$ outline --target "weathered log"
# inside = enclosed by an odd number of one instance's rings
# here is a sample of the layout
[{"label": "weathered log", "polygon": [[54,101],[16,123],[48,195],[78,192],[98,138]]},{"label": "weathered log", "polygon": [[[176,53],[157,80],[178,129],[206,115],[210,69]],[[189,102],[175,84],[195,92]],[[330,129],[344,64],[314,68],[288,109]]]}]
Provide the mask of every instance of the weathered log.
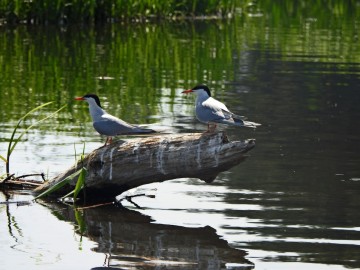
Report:
[{"label": "weathered log", "polygon": [[[42,192],[72,174],[83,166],[87,168],[86,183],[86,189],[87,199],[93,200],[92,196],[98,198],[112,198],[129,189],[150,183],[185,177],[198,178],[208,182],[213,181],[220,172],[228,169],[238,164],[246,158],[245,153],[255,146],[255,140],[237,141],[230,142],[224,133],[203,134],[199,133],[188,133],[184,134],[176,134],[144,137],[123,141],[118,141],[95,150],[85,157],[82,163],[77,164],[65,172],[57,176],[36,189],[36,192]],[[57,191],[57,195],[62,195],[74,189],[77,180],[76,176],[68,186]]]}]

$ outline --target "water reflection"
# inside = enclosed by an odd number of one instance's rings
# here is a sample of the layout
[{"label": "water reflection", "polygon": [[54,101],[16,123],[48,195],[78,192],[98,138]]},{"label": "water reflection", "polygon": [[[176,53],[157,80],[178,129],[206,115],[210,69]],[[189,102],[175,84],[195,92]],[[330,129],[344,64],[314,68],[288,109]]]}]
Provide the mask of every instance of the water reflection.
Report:
[{"label": "water reflection", "polygon": [[[49,210],[39,204],[21,205],[0,203],[0,218],[1,248],[0,257],[2,269],[57,269],[61,268],[68,269],[84,269],[89,269],[95,265],[101,265],[104,259],[104,255],[93,252],[90,249],[96,245],[94,243],[85,238],[81,239],[78,235],[74,234],[73,225],[63,221],[61,218],[51,214]],[[24,201],[33,198],[26,192],[19,192],[8,191],[4,192],[0,192],[0,201],[3,202],[7,199],[11,201]]]},{"label": "water reflection", "polygon": [[50,207],[56,216],[60,216],[64,219],[78,224],[79,233],[82,233],[98,244],[93,250],[100,253],[107,254],[105,265],[110,267],[152,269],[157,269],[157,267],[166,267],[166,269],[177,269],[182,266],[188,269],[219,269],[224,268],[227,263],[232,263],[231,269],[253,269],[252,264],[244,258],[245,252],[237,249],[231,248],[225,240],[221,240],[214,229],[210,227],[194,228],[157,224],[151,224],[151,218],[134,211],[123,208],[117,208],[114,206],[104,206],[96,208],[87,209],[80,212],[75,211],[70,207],[64,207],[64,205],[46,203],[47,207]]}]

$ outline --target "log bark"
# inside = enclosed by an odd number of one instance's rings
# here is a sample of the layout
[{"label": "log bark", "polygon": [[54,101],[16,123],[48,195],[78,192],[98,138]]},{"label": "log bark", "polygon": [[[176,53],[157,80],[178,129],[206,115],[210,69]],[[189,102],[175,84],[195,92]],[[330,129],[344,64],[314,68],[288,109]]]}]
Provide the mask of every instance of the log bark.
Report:
[{"label": "log bark", "polygon": [[[220,172],[227,170],[243,161],[248,156],[244,155],[255,146],[255,140],[251,139],[243,141],[229,141],[226,135],[221,132],[208,134],[194,133],[163,135],[137,138],[125,141],[121,140],[95,150],[86,156],[82,164],[79,163],[37,188],[35,192],[42,192],[72,174],[83,166],[87,168],[86,183],[86,191],[87,199],[113,198],[126,190],[146,184],[184,177],[198,178],[208,182],[213,181]],[[76,176],[68,186],[57,191],[57,195],[63,195],[74,189],[77,180]]]}]

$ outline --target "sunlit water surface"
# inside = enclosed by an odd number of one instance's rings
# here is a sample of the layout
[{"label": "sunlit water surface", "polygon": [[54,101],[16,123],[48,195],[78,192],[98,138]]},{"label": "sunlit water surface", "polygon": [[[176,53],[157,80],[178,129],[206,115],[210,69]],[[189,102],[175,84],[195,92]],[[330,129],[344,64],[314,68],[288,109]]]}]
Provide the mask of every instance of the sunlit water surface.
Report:
[{"label": "sunlit water surface", "polygon": [[[92,129],[86,104],[73,102],[73,97],[90,92],[97,92],[103,98],[103,106],[110,112],[132,123],[144,123],[153,128],[165,128],[168,133],[203,131],[206,127],[195,120],[193,113],[194,98],[181,96],[181,90],[193,86],[198,82],[204,82],[214,88],[214,96],[226,103],[231,110],[263,125],[256,130],[228,128],[227,132],[231,140],[256,138],[256,145],[245,162],[220,175],[210,185],[196,179],[178,179],[139,188],[154,193],[157,197],[133,199],[144,209],[138,210],[128,202],[125,206],[151,218],[151,223],[196,228],[210,226],[234,248],[248,252],[247,259],[258,269],[345,269],[360,267],[360,160],[358,152],[360,148],[360,52],[358,38],[351,30],[353,25],[345,24],[342,36],[338,37],[337,30],[318,27],[311,19],[303,29],[301,24],[280,28],[271,25],[264,29],[261,21],[190,25],[171,27],[150,26],[145,29],[135,26],[120,30],[113,26],[103,32],[81,29],[83,39],[70,29],[52,32],[40,29],[35,34],[34,29],[1,30],[0,39],[5,44],[13,44],[15,51],[0,50],[0,57],[12,59],[1,82],[2,121],[0,146],[1,154],[5,153],[8,139],[17,120],[27,111],[42,102],[55,100],[55,105],[49,111],[67,103],[68,107],[55,118],[28,132],[17,146],[11,158],[11,172],[17,175],[42,172],[51,177],[70,167],[78,154],[82,152],[84,140],[86,153],[100,146],[105,141]],[[65,218],[45,205],[35,203],[27,206],[0,205],[1,225],[0,261],[3,269],[87,269],[108,264],[133,269],[140,266],[128,258],[107,258],[114,247],[85,232],[80,237],[78,219]],[[30,200],[31,194],[6,192],[0,196],[0,201]],[[86,219],[89,231],[92,223],[113,223],[105,216],[98,219],[94,217]],[[226,267],[236,269],[254,268],[250,264],[241,265],[230,260]],[[142,265],[145,270],[164,266],[164,262]],[[122,217],[123,211],[115,207],[110,215]],[[21,50],[31,51],[23,58]],[[102,241],[108,251],[101,248]],[[350,48],[354,57],[348,55]]]}]

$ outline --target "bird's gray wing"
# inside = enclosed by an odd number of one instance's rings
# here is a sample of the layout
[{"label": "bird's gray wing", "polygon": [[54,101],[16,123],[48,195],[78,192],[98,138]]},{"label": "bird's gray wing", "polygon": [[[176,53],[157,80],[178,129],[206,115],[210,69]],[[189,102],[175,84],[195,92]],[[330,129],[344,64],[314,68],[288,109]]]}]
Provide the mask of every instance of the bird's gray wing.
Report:
[{"label": "bird's gray wing", "polygon": [[222,110],[223,113],[226,119],[230,119],[231,118],[241,120],[245,120],[248,118],[244,116],[237,115],[228,110]]},{"label": "bird's gray wing", "polygon": [[230,124],[239,126],[243,126],[255,128],[258,126],[262,125],[261,124],[253,122],[247,121],[245,121],[246,117],[237,115],[229,111],[223,111],[223,112],[225,116],[226,117],[219,122]]},{"label": "bird's gray wing", "polygon": [[132,133],[136,127],[120,119],[108,114],[107,114],[103,116],[102,115],[101,120],[93,122],[93,125],[95,129],[96,130],[101,134],[109,136],[114,136],[120,134]]},{"label": "bird's gray wing", "polygon": [[96,130],[101,134],[109,136],[114,136],[124,134],[137,134],[150,133],[154,133],[155,131],[151,129],[147,129],[136,126],[128,123],[118,118],[108,114],[102,116],[101,121],[93,122],[93,125]]},{"label": "bird's gray wing", "polygon": [[197,109],[197,113],[199,120],[201,117],[203,122],[218,122],[231,117],[230,113],[224,104],[215,99],[214,99],[210,97],[211,98],[209,98],[200,104],[202,105]]},{"label": "bird's gray wing", "polygon": [[210,98],[206,100],[206,101],[202,103],[203,110],[203,114],[208,116],[208,120],[209,122],[213,122],[231,124],[237,124],[242,125],[244,121],[243,122],[244,118],[245,117],[237,115],[231,112],[226,106],[226,105],[213,98]]}]

